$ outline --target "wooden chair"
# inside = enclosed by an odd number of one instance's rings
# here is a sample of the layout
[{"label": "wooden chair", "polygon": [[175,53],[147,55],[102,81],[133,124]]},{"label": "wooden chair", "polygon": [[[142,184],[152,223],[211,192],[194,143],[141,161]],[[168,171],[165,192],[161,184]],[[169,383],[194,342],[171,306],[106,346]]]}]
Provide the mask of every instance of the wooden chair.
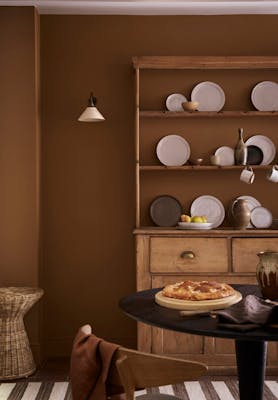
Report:
[{"label": "wooden chair", "polygon": [[[146,353],[122,347],[118,347],[115,352],[110,363],[108,375],[106,381],[107,387],[115,388],[115,393],[121,393],[124,391],[125,394],[113,395],[109,398],[112,400],[134,400],[135,390],[172,384],[181,383],[186,380],[195,380],[207,373],[207,366],[201,363]],[[177,397],[165,394],[148,394],[136,396],[136,400],[171,400],[178,399]],[[92,334],[92,327],[88,324],[81,327],[81,332],[86,336]]]},{"label": "wooden chair", "polygon": [[[144,388],[160,386],[178,383],[188,380],[195,380],[207,373],[207,366],[201,363],[151,354],[141,352],[130,349],[120,347],[115,353],[113,358],[108,381],[111,384],[118,386],[123,386],[125,392],[126,400],[134,400],[135,388]],[[171,400],[178,399],[177,397],[165,394],[147,394],[138,396],[135,399],[146,400]]]}]

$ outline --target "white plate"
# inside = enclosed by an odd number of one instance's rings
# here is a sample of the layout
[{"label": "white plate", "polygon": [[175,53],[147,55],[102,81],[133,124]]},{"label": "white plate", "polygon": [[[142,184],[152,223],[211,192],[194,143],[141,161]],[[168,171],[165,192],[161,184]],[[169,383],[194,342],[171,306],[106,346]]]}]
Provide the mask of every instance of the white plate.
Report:
[{"label": "white plate", "polygon": [[278,111],[278,85],[276,82],[268,81],[264,81],[257,84],[253,89],[251,95],[251,99],[254,106],[257,110],[262,111]]},{"label": "white plate", "polygon": [[223,205],[220,200],[213,196],[209,195],[200,196],[194,200],[191,206],[190,212],[192,216],[201,215],[206,216],[208,222],[212,223],[212,228],[216,228],[223,222],[225,215],[225,210]]},{"label": "white plate", "polygon": [[223,107],[225,103],[225,94],[222,88],[216,83],[207,81],[208,82],[202,82],[196,85],[193,89],[191,95],[191,100],[199,102],[198,111],[220,111]]},{"label": "white plate", "polygon": [[263,154],[263,160],[261,163],[262,165],[266,165],[270,164],[273,160],[275,156],[276,152],[276,148],[274,144],[267,136],[261,135],[255,135],[251,137],[246,141],[246,145],[254,145],[258,147],[262,150]]},{"label": "white plate", "polygon": [[178,135],[168,135],[162,138],[158,143],[156,148],[156,152],[157,156],[161,163],[167,166],[180,166],[186,163],[189,158],[190,154],[190,147],[187,141],[182,137]]},{"label": "white plate", "polygon": [[215,151],[215,155],[219,156],[220,160],[220,166],[227,166],[234,165],[235,163],[234,153],[234,149],[230,147],[226,146],[222,146]]},{"label": "white plate", "polygon": [[271,226],[273,218],[272,219],[272,215],[270,211],[264,207],[262,207],[258,206],[253,209],[251,213],[251,222],[254,227],[259,228],[267,228]]},{"label": "white plate", "polygon": [[[251,196],[245,195],[243,195],[236,198],[238,199],[242,199],[247,200],[247,205],[251,213],[255,207],[257,207],[261,206],[261,203],[255,198]],[[250,222],[247,226],[247,228],[252,228],[253,226]],[[232,206],[233,208],[233,205]]]},{"label": "white plate", "polygon": [[182,104],[183,102],[187,102],[187,100],[185,96],[181,94],[177,93],[176,93],[168,96],[166,100],[166,108],[170,111],[175,111],[173,112],[180,111],[184,111]]},{"label": "white plate", "polygon": [[202,223],[188,222],[190,223],[184,222],[178,222],[178,223],[180,229],[197,230],[203,230],[212,229],[212,223]]}]

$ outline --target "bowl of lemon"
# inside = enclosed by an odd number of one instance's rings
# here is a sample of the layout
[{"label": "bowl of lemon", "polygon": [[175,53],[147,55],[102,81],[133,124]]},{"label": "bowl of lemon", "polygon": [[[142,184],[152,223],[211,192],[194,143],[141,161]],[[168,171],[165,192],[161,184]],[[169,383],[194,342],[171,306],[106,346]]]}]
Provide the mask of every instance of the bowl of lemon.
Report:
[{"label": "bowl of lemon", "polygon": [[181,229],[197,230],[201,230],[212,229],[213,224],[210,222],[208,222],[207,217],[203,215],[204,216],[197,216],[199,215],[194,216],[190,216],[186,214],[182,214],[178,223],[178,227]]}]

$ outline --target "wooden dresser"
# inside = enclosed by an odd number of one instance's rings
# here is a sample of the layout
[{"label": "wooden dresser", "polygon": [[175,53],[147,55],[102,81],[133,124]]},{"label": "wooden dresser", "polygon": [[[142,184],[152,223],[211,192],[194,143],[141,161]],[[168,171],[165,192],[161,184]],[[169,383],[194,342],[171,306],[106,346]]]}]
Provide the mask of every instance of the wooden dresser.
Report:
[{"label": "wooden dresser", "polygon": [[[248,230],[249,233],[227,229],[215,230],[203,233],[199,231],[179,231],[174,229],[152,228],[142,229],[135,229],[137,262],[137,289],[142,290],[164,286],[169,283],[173,283],[187,279],[200,280],[205,279],[235,283],[256,283],[255,271],[258,260],[256,254],[260,251],[272,249],[278,251],[278,230]],[[232,340],[177,333],[138,323],[138,348],[143,351],[183,357],[207,363],[215,373],[230,373],[235,366],[234,342]],[[272,372],[277,371],[278,348],[276,343],[269,343],[268,364]]]},{"label": "wooden dresser", "polygon": [[[250,92],[257,82],[265,80],[277,80],[278,64],[278,57],[135,57],[133,61],[136,85],[135,165],[136,177],[136,228],[134,232],[136,243],[136,262],[137,290],[161,287],[167,284],[189,279],[197,280],[207,279],[232,283],[256,283],[255,271],[259,260],[257,256],[258,252],[268,250],[278,251],[278,229],[258,229],[234,230],[228,217],[229,206],[236,197],[242,195],[250,195],[259,200],[261,204],[271,210],[274,217],[278,215],[278,186],[267,181],[265,175],[272,165],[254,165],[256,177],[253,186],[238,181],[242,166],[235,165],[224,167],[217,167],[210,164],[210,155],[221,145],[236,146],[238,127],[242,126],[247,137],[259,132],[269,137],[278,146],[277,132],[278,112],[262,112],[254,110],[250,100]],[[231,373],[235,368],[234,344],[232,340],[198,336],[173,332],[138,323],[138,350],[187,358],[207,363],[213,373]],[[200,195],[208,194],[216,196],[224,205],[226,214],[223,224],[218,228],[206,231],[196,230],[179,230],[174,227],[154,227],[149,212],[151,202],[157,196],[166,194],[173,196],[179,200],[187,214],[193,200]],[[194,85],[201,81],[213,81],[221,85],[226,95],[226,102],[222,112],[173,112],[165,111],[165,97],[172,93],[184,93],[187,97]],[[171,133],[180,134],[190,143],[192,157],[201,157],[205,160],[201,166],[184,165],[177,167],[166,167],[159,162],[156,156],[156,146],[161,137]],[[277,372],[278,351],[277,344],[269,342],[268,363],[269,372]]]}]

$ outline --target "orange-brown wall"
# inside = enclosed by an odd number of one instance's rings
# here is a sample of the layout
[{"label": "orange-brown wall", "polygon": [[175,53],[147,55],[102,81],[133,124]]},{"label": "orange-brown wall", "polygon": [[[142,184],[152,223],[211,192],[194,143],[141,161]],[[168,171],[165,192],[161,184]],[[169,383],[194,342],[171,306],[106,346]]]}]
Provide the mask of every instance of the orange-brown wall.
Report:
[{"label": "orange-brown wall", "polygon": [[[98,334],[125,344],[135,344],[135,323],[119,311],[117,304],[120,297],[135,290],[135,258],[132,231],[135,222],[134,145],[134,77],[131,65],[132,55],[277,55],[278,43],[278,16],[58,16],[45,16],[41,16],[42,83],[43,179],[44,278],[43,283],[47,293],[45,297],[44,330],[47,353],[66,352],[72,337],[80,323],[91,322]],[[77,122],[77,118],[85,106],[90,90],[97,96],[99,108],[106,118],[106,122],[91,124]]]},{"label": "orange-brown wall", "polygon": [[[45,356],[69,354],[73,336],[80,325],[87,322],[93,325],[97,334],[126,345],[135,346],[136,331],[135,324],[118,309],[118,301],[120,297],[135,290],[135,253],[132,232],[135,220],[134,143],[134,77],[131,65],[131,56],[139,55],[277,55],[278,41],[278,16],[58,16],[42,15],[41,20],[42,150],[42,208],[43,268],[39,283],[46,291],[43,301],[43,337],[45,348]],[[76,121],[85,106],[91,89],[97,97],[99,109],[107,119],[101,123],[80,123]],[[33,269],[29,267],[26,273],[35,276]],[[16,162],[11,164],[6,159],[6,165],[15,166]],[[7,270],[5,276],[10,277]]]},{"label": "orange-brown wall", "polygon": [[[40,153],[39,149],[40,143],[38,102],[39,96],[39,21],[35,8],[0,7],[0,131],[0,259],[0,286],[38,286],[39,282],[39,207]],[[31,342],[37,356],[39,352],[38,304],[28,314],[26,321]]]}]

